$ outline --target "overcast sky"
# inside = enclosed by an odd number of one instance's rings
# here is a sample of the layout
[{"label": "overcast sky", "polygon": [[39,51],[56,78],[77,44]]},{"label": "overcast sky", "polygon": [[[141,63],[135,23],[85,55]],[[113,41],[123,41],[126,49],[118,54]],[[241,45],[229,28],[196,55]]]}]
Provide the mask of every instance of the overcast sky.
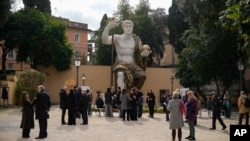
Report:
[{"label": "overcast sky", "polygon": [[[105,13],[109,16],[107,17],[112,17],[114,12],[117,11],[117,7],[119,2],[119,0],[85,0],[87,1],[81,0],[49,0],[51,1],[51,5],[52,15],[59,17],[66,18],[67,18],[72,21],[88,24],[88,28],[92,30],[96,30],[99,28],[100,22],[102,18]],[[172,0],[149,0],[152,9],[161,8],[162,8],[166,9],[166,13],[168,13],[168,10],[172,3]],[[17,10],[21,7],[23,7],[22,2],[22,0],[17,0],[17,3],[15,7],[15,10]],[[138,4],[139,4],[139,0],[129,0],[129,4],[134,7]]]}]

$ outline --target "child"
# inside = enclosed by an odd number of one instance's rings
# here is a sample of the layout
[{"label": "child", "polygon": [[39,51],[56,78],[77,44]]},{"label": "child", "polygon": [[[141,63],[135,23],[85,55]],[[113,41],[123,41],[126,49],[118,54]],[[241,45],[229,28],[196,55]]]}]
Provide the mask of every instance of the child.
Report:
[{"label": "child", "polygon": [[32,104],[29,99],[29,95],[28,92],[24,91],[22,93],[22,101],[21,103],[23,108],[22,109],[22,117],[20,129],[21,128],[23,129],[22,133],[22,137],[25,138],[29,138],[30,130],[32,128],[34,128],[34,112]]}]

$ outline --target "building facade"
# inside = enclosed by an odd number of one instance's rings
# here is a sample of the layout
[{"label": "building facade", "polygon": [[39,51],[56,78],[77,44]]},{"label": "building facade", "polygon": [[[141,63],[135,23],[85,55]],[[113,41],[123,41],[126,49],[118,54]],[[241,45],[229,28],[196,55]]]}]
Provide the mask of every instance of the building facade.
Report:
[{"label": "building facade", "polygon": [[[67,19],[61,19],[67,23],[66,31],[66,35],[68,38],[68,43],[71,44],[72,47],[75,54],[76,51],[81,53],[81,58],[85,57],[87,58],[89,54],[88,51],[88,34],[89,30],[88,28],[88,24],[75,22],[71,21]],[[6,65],[6,70],[23,70],[31,68],[30,64],[28,64],[21,62],[17,62],[16,59],[16,52],[15,50],[11,50],[7,55],[6,58],[5,67]],[[0,41],[0,44],[1,48],[4,44],[4,40]],[[3,54],[2,49],[0,49],[0,56],[4,55]],[[2,56],[0,59],[0,63],[2,64]],[[0,69],[2,69],[2,65],[0,65]]]}]

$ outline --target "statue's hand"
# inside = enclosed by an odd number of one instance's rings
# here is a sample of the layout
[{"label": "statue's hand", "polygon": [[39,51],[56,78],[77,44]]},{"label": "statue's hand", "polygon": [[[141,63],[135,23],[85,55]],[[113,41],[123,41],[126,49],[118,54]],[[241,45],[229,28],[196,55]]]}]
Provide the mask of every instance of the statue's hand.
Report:
[{"label": "statue's hand", "polygon": [[141,54],[141,56],[144,57],[148,57],[151,52],[150,47],[149,45],[145,44],[140,48]]},{"label": "statue's hand", "polygon": [[108,29],[112,29],[118,26],[119,25],[119,21],[117,20],[112,20],[114,21],[109,22],[107,26]]},{"label": "statue's hand", "polygon": [[148,57],[150,53],[150,51],[148,50],[144,50],[141,52],[141,56],[144,57]]}]

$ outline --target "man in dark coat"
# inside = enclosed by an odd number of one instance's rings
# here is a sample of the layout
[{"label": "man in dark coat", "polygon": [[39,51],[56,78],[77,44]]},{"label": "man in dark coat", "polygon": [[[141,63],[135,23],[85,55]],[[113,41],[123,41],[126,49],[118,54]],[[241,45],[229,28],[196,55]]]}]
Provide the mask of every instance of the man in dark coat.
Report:
[{"label": "man in dark coat", "polygon": [[121,93],[121,87],[117,87],[117,92],[115,98],[115,103],[117,107],[119,110],[119,118],[122,118],[122,114],[121,105],[120,97]]},{"label": "man in dark coat", "polygon": [[67,90],[67,86],[65,86],[60,90],[59,94],[60,100],[60,109],[62,110],[61,119],[61,123],[62,125],[66,124],[65,119],[65,115],[66,111],[68,108],[68,99]]},{"label": "man in dark coat", "polygon": [[76,111],[77,117],[77,118],[81,118],[80,102],[80,100],[82,93],[81,87],[76,86],[74,87],[75,99],[76,105],[76,109],[77,113]]},{"label": "man in dark coat", "polygon": [[113,117],[113,105],[112,107],[113,103],[113,96],[111,90],[111,88],[107,88],[107,90],[104,95],[105,99],[105,117]]},{"label": "man in dark coat", "polygon": [[149,113],[149,117],[152,118],[154,117],[154,110],[155,100],[155,96],[152,90],[150,90],[152,89],[148,90],[146,100],[147,104],[148,102]]},{"label": "man in dark coat", "polygon": [[82,112],[82,118],[83,122],[82,125],[87,125],[88,123],[88,114],[87,113],[88,109],[89,99],[85,90],[82,92],[82,94],[80,98],[80,109],[79,107],[81,114]]},{"label": "man in dark coat", "polygon": [[35,98],[37,99],[34,101],[35,107],[35,119],[38,119],[39,123],[39,127],[40,129],[39,136],[35,138],[37,139],[42,139],[47,137],[47,119],[49,118],[50,102],[50,98],[48,94],[45,90],[45,87],[43,85],[39,85],[38,88],[38,93]]},{"label": "man in dark coat", "polygon": [[143,109],[143,95],[142,91],[137,89],[136,92],[136,96],[137,102],[136,100],[137,110],[137,114],[138,118],[141,118],[142,117]]},{"label": "man in dark coat", "polygon": [[76,119],[77,113],[76,100],[75,93],[73,89],[70,89],[70,90],[68,98],[68,125],[76,125]]}]

